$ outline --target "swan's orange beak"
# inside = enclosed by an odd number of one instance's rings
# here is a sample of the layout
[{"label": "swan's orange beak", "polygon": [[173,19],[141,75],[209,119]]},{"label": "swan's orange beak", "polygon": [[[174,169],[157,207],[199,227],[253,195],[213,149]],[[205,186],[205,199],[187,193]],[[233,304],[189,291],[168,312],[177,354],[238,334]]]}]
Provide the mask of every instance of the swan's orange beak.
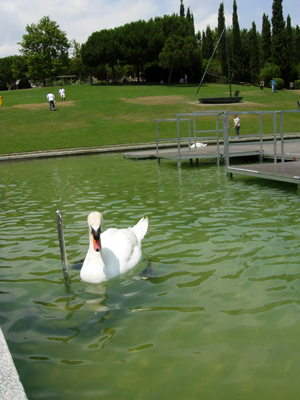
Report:
[{"label": "swan's orange beak", "polygon": [[92,230],[93,240],[93,246],[95,251],[98,252],[101,250],[101,245],[100,234],[101,232],[100,227],[96,232],[93,228]]}]

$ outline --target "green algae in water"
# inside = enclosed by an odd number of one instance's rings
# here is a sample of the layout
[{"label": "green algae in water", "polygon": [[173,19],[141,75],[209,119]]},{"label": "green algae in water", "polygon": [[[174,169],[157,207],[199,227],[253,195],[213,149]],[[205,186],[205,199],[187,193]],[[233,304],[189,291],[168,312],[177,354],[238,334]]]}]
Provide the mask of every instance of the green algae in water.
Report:
[{"label": "green algae in water", "polygon": [[[192,167],[185,164],[178,170],[174,162],[164,161],[159,165],[153,160],[135,161],[123,159],[120,155],[100,155],[1,164],[0,261],[0,322],[28,398],[33,399],[122,399],[236,399],[297,398],[299,394],[298,380],[300,367],[299,322],[299,261],[300,255],[299,196],[294,186],[249,178],[228,180],[223,167],[207,164]],[[62,213],[69,266],[84,258],[88,247],[87,216],[90,211],[99,210],[104,216],[104,228],[132,226],[143,216],[149,216],[149,229],[143,243],[143,261],[131,272],[100,285],[87,285],[80,281],[79,270],[70,268],[71,287],[65,288],[62,272],[55,216],[57,208]],[[158,278],[139,277],[149,260]]]}]

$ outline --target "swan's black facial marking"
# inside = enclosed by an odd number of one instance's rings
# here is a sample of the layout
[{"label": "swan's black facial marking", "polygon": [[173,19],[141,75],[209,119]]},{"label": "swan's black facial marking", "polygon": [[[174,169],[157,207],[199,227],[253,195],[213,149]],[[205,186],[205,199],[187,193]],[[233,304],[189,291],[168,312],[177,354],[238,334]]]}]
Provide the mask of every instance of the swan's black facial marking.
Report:
[{"label": "swan's black facial marking", "polygon": [[101,243],[100,239],[101,229],[100,227],[96,230],[91,227],[91,231],[93,238],[93,246],[95,251],[98,252],[101,250]]},{"label": "swan's black facial marking", "polygon": [[101,229],[99,228],[96,230],[95,230],[92,228],[91,227],[92,234],[95,240],[99,240],[101,232]]}]

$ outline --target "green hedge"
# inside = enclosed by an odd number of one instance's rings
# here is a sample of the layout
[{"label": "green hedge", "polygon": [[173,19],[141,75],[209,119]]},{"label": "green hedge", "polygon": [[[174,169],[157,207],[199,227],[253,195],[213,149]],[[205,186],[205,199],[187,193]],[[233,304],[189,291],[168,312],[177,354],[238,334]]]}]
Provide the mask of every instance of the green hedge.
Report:
[{"label": "green hedge", "polygon": [[294,89],[300,89],[300,80],[296,80],[294,83]]},{"label": "green hedge", "polygon": [[275,78],[276,82],[276,90],[281,90],[285,88],[285,83],[283,79],[279,78]]}]

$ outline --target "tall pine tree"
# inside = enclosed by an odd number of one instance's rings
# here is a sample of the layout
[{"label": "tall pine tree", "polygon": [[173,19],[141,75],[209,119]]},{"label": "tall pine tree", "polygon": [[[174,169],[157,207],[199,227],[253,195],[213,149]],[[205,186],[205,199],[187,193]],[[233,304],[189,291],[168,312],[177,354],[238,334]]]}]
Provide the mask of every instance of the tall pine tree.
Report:
[{"label": "tall pine tree", "polygon": [[180,17],[185,17],[185,10],[183,2],[183,0],[180,0],[181,4],[180,5]]},{"label": "tall pine tree", "polygon": [[283,16],[282,3],[283,0],[273,0],[272,11],[272,57],[274,64],[280,66],[281,64],[282,51],[286,41],[285,38],[285,24]]},{"label": "tall pine tree", "polygon": [[223,33],[223,31],[225,27],[224,4],[225,3],[221,3],[219,8],[218,15],[218,33],[219,37],[222,35],[218,48],[218,58],[220,62],[223,75],[227,76],[228,74],[227,52],[226,49],[226,34],[225,30]]},{"label": "tall pine tree", "polygon": [[252,28],[250,32],[250,69],[251,83],[254,84],[258,82],[259,78],[259,47],[257,34],[256,25],[254,21],[252,24]]},{"label": "tall pine tree", "polygon": [[233,64],[235,72],[235,80],[239,83],[241,79],[242,61],[242,51],[241,46],[240,29],[238,20],[237,9],[236,0],[234,0],[233,5],[233,21],[232,38],[233,50],[232,54],[233,60]]},{"label": "tall pine tree", "polygon": [[296,25],[296,27],[294,31],[294,41],[293,39],[294,47],[294,53],[295,63],[297,66],[300,62],[300,30],[299,25]]},{"label": "tall pine tree", "polygon": [[287,49],[287,54],[291,62],[291,65],[294,61],[294,55],[292,43],[293,41],[293,35],[291,23],[291,18],[289,14],[287,17],[286,29],[285,27],[286,32],[287,44],[288,44]]},{"label": "tall pine tree", "polygon": [[271,33],[271,24],[267,15],[263,14],[262,24],[261,45],[261,65],[262,69],[264,67],[266,63],[271,63],[272,59],[272,54]]},{"label": "tall pine tree", "polygon": [[281,73],[281,78],[284,79],[286,85],[288,84],[291,65],[291,61],[289,57],[289,52],[288,48],[287,37],[285,27],[285,22],[283,17],[282,2],[284,0],[273,0],[272,11],[272,55],[273,63],[280,67]]}]

